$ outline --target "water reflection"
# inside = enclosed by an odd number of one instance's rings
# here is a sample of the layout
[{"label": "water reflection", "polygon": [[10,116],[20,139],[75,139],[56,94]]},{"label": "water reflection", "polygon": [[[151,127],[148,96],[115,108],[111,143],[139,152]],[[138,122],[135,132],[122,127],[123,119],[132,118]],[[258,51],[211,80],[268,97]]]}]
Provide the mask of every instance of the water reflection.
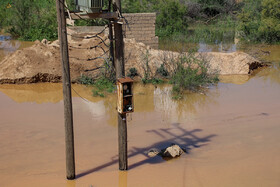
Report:
[{"label": "water reflection", "polygon": [[21,41],[15,40],[11,40],[11,38],[10,36],[6,36],[0,35],[0,61],[7,55],[12,53],[19,49],[23,49],[24,48],[29,47],[34,44],[33,42]]},{"label": "water reflection", "polygon": [[11,40],[11,36],[4,35],[0,35],[0,41]]},{"label": "water reflection", "polygon": [[185,52],[191,50],[189,49],[194,50],[200,52],[224,52],[228,53],[237,51],[240,48],[240,44],[234,43],[226,43],[222,42],[210,44],[204,42],[194,43],[188,43],[176,41],[167,41],[162,40],[164,41],[160,41],[159,45],[159,49],[164,50],[180,52]]},{"label": "water reflection", "polygon": [[[18,85],[8,84],[0,85],[0,91],[7,95],[9,97],[17,103],[32,102],[39,104],[46,103],[56,103],[62,100],[63,99],[62,88],[62,84],[57,83],[38,83],[34,84],[26,84]],[[96,97],[92,97],[91,90],[91,89],[92,88],[81,85],[75,84],[71,86],[73,87],[72,93],[73,97],[81,97],[89,101],[96,102],[103,100],[101,99],[103,98]]]},{"label": "water reflection", "polygon": [[[192,118],[196,114],[198,110],[210,105],[217,104],[215,98],[219,96],[218,88],[212,88],[208,91],[204,93],[186,93],[184,98],[178,101],[173,99],[172,100],[171,85],[160,85],[155,87],[154,85],[144,85],[139,83],[135,85],[134,89],[135,97],[134,95],[135,112],[140,113],[149,113],[155,111],[162,115],[162,120],[168,120],[177,121],[184,118]],[[17,103],[32,102],[39,104],[46,103],[56,103],[62,101],[63,97],[62,92],[62,84],[46,83],[40,83],[38,84],[10,85],[0,85],[0,91],[9,97]],[[91,114],[93,118],[104,116],[106,116],[108,125],[116,126],[117,119],[116,110],[116,94],[109,94],[106,98],[96,97],[92,97],[91,87],[87,87],[82,85],[74,84],[72,93],[73,97],[81,97],[82,102],[87,108],[87,109]],[[128,120],[133,117],[133,113],[129,115]]]},{"label": "water reflection", "polygon": [[224,83],[228,83],[239,84],[239,85],[244,84],[249,81],[249,79],[253,76],[249,75],[221,75],[219,76],[220,82]]},{"label": "water reflection", "polygon": [[218,89],[219,88],[211,88],[209,91],[196,93],[190,92],[185,93],[183,98],[180,100],[176,100],[172,99],[172,91],[171,93],[172,88],[171,86],[163,85],[164,86],[157,87],[154,92],[154,100],[155,110],[160,112],[162,115],[162,119],[168,119],[174,121],[179,121],[182,119],[187,119],[185,118],[191,119],[196,115],[197,111],[204,108],[208,105],[215,105],[219,103],[214,99],[220,96]]},{"label": "water reflection", "polygon": [[67,180],[66,183],[66,187],[76,187],[76,181],[74,180]]},{"label": "water reflection", "polygon": [[256,72],[256,77],[261,78],[266,82],[270,82],[272,84],[280,84],[280,63],[273,63],[271,67],[269,68],[264,69],[258,72]]},{"label": "water reflection", "polygon": [[118,187],[127,187],[127,171],[119,171],[119,183]]}]

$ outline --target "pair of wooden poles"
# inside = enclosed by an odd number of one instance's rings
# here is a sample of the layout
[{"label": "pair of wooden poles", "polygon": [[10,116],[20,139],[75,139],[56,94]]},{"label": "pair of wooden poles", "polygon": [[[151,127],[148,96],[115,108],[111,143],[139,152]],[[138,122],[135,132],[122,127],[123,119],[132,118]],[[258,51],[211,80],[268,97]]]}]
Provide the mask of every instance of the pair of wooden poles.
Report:
[{"label": "pair of wooden poles", "polygon": [[[70,180],[75,179],[75,162],[74,141],[73,118],[72,104],[70,72],[69,61],[68,46],[66,25],[65,10],[64,6],[65,0],[56,0],[57,13],[58,31],[59,40],[60,44],[60,48],[62,68],[63,91],[64,103],[64,111],[65,133],[66,159],[66,177]],[[127,161],[127,133],[126,114],[122,114],[118,113],[118,131],[119,153],[119,170],[127,170],[128,166]],[[116,79],[121,78],[125,76],[124,61],[124,49],[123,40],[122,25],[116,22],[114,23],[115,41],[115,59]],[[115,0],[113,3],[114,11],[117,11],[121,12],[121,0]]]}]

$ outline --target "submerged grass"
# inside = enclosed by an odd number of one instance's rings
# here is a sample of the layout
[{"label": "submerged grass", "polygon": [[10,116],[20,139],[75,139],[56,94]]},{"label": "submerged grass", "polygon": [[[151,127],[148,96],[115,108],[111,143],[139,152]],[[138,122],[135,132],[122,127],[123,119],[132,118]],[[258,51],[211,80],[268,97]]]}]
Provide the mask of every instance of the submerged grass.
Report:
[{"label": "submerged grass", "polygon": [[111,80],[103,76],[95,80],[93,78],[83,75],[78,79],[78,83],[90,86],[94,87],[93,88],[92,90],[93,96],[96,96],[105,97],[106,93],[112,93],[116,88],[114,81]]},{"label": "submerged grass", "polygon": [[102,77],[96,80],[95,81],[93,85],[94,87],[92,91],[93,92],[93,96],[96,96],[105,97],[106,92],[109,93],[111,93],[116,89],[114,83],[108,79],[104,78],[106,77]]},{"label": "submerged grass", "polygon": [[189,26],[188,29],[187,33],[175,33],[169,37],[161,38],[159,39],[164,40],[168,40],[184,42],[189,43],[200,43],[213,44],[234,42],[234,40],[236,32],[236,22],[234,17],[230,16],[225,16],[213,21],[208,23],[200,22],[194,24]]}]

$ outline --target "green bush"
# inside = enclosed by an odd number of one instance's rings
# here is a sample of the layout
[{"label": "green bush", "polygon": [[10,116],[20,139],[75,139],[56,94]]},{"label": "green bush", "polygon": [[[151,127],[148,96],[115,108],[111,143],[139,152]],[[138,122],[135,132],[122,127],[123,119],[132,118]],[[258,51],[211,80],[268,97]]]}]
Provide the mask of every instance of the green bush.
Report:
[{"label": "green bush", "polygon": [[28,0],[16,0],[11,3],[11,7],[5,10],[6,15],[3,20],[4,27],[8,28],[8,32],[15,37],[19,37],[19,39],[33,41],[37,39],[41,40],[44,38],[51,40],[57,39],[57,31],[56,10],[55,1],[51,0],[42,1]]},{"label": "green bush", "polygon": [[172,75],[170,82],[173,86],[173,92],[175,96],[175,98],[180,98],[184,90],[187,90],[196,91],[203,86],[216,83],[219,81],[218,76],[217,74],[209,74],[208,70],[209,71],[206,60],[200,60],[194,57],[192,53],[191,53],[187,55],[182,55],[175,63],[175,70]]},{"label": "green bush", "polygon": [[139,75],[137,69],[135,68],[130,68],[129,70],[128,77],[134,78],[134,77]]},{"label": "green bush", "polygon": [[163,0],[159,2],[157,7],[156,7],[159,12],[156,19],[156,34],[161,37],[164,36],[169,36],[175,33],[183,33],[187,31],[187,21],[186,17],[187,11],[187,7],[183,5],[178,1],[180,0]]},{"label": "green bush", "polygon": [[238,16],[239,21],[238,26],[238,30],[241,38],[246,41],[253,42],[257,42],[276,43],[280,42],[280,4],[279,0],[245,0],[244,5],[241,11]]},{"label": "green bush", "polygon": [[163,81],[162,79],[153,77],[154,78],[146,79],[141,79],[143,84],[149,84],[150,83],[154,85],[160,84],[164,83],[164,79]]},{"label": "green bush", "polygon": [[280,42],[280,1],[278,0],[263,0],[262,3],[261,22],[259,29],[261,39],[262,38],[267,42],[272,43],[276,42]]},{"label": "green bush", "polygon": [[160,75],[162,77],[167,78],[169,75],[169,73],[165,67],[164,64],[160,64],[162,65],[156,70],[156,74]]},{"label": "green bush", "polygon": [[93,92],[93,96],[96,96],[105,97],[105,93],[108,92],[106,93],[111,93],[115,90],[115,86],[113,82],[108,79],[104,77],[101,77],[96,80],[95,80],[93,85],[94,87],[92,91]]},{"label": "green bush", "polygon": [[93,85],[94,83],[94,82],[93,78],[89,77],[85,75],[81,75],[78,79],[78,81],[77,79],[78,83],[86,85]]},{"label": "green bush", "polygon": [[140,0],[142,1],[136,0],[123,0],[122,3],[122,8],[123,12],[128,13],[151,12],[155,12],[157,13],[156,24],[156,34],[159,36],[169,36],[173,34],[178,32],[182,33],[186,31],[187,27],[186,17],[187,11],[187,7],[178,0]]}]

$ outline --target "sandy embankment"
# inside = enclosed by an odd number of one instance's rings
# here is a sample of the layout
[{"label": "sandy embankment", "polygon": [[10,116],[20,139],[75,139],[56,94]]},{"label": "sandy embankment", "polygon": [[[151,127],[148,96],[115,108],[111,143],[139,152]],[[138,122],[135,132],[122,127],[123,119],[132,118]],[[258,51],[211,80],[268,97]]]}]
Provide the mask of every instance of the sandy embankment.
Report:
[{"label": "sandy embankment", "polygon": [[[0,63],[0,84],[11,83],[19,83],[54,82],[61,82],[61,73],[60,54],[58,41],[42,43],[38,41],[32,46],[18,51],[5,57]],[[98,57],[107,57],[103,50],[107,51],[108,49],[104,44],[100,44],[101,47],[92,47],[97,45],[101,42],[100,38],[82,39],[75,37],[69,37],[69,49],[71,76],[73,83],[83,74],[89,76],[96,77],[103,70],[104,60],[101,58],[93,60],[89,60]],[[209,64],[210,70],[218,71],[220,75],[241,74],[249,74],[254,69],[264,65],[259,61],[246,53],[240,52],[226,53],[210,52],[205,53],[200,53],[194,54],[199,58],[203,58],[207,60]],[[141,77],[144,73],[143,66],[145,62],[145,57],[148,53],[149,64],[152,74],[155,74],[156,70],[163,62],[167,63],[167,67],[171,68],[171,64],[172,59],[176,59],[180,54],[176,52],[165,51],[152,49],[142,43],[136,43],[135,40],[126,39],[125,42],[125,51],[126,71],[133,67],[137,69]],[[100,36],[105,40],[106,36]]]}]

